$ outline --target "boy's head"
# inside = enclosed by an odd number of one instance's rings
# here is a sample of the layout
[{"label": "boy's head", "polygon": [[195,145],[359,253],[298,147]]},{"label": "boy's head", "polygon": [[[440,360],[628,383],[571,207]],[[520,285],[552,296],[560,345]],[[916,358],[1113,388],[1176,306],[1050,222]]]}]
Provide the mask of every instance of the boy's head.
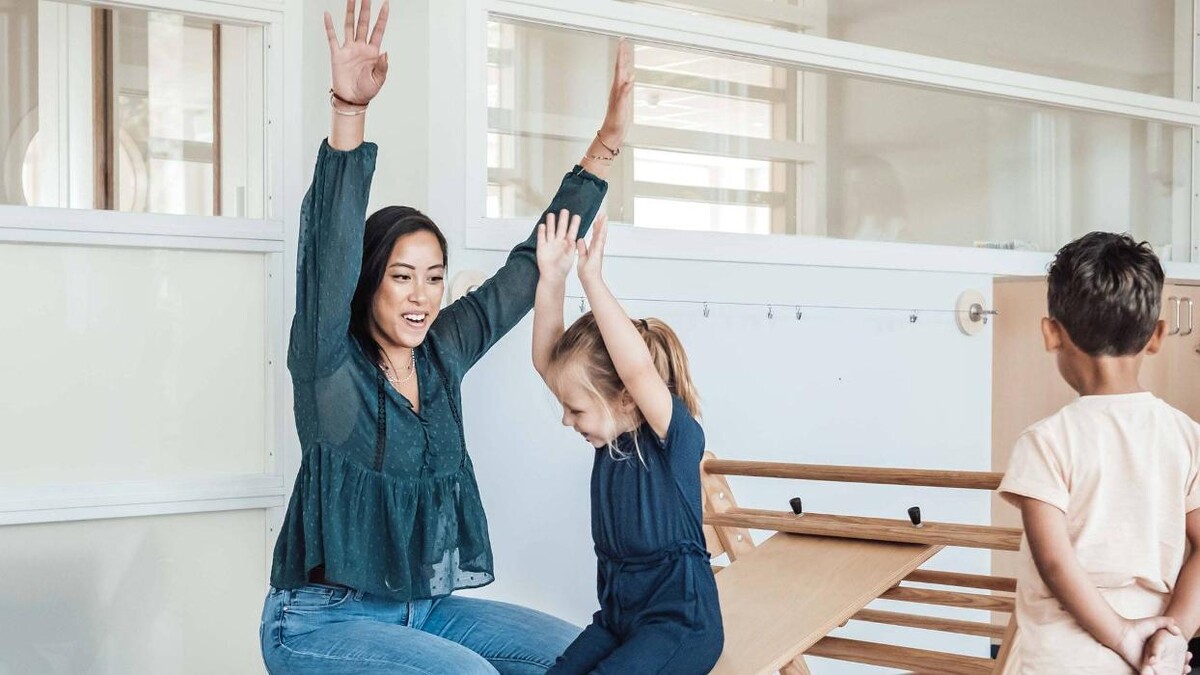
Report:
[{"label": "boy's head", "polygon": [[1048,319],[1042,324],[1047,348],[1059,353],[1059,369],[1074,387],[1064,367],[1072,366],[1063,360],[1098,359],[1108,357],[1134,357],[1158,351],[1165,325],[1160,320],[1164,271],[1148,243],[1136,243],[1128,234],[1092,232],[1066,245],[1059,250],[1049,269],[1048,282]]}]

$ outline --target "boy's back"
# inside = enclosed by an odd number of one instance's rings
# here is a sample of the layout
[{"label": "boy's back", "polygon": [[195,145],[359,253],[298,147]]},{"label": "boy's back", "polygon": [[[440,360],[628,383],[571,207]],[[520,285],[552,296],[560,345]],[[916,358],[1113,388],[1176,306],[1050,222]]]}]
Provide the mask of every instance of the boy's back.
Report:
[{"label": "boy's back", "polygon": [[[1069,539],[1076,556],[1091,582],[1117,613],[1129,619],[1161,615],[1166,607],[1185,557],[1185,513],[1200,507],[1200,425],[1148,392],[1124,394],[1084,396],[1026,430],[1017,441],[1009,469],[1000,487],[1001,496],[1012,503],[1025,496],[1051,505],[1064,512]],[[1074,672],[1118,673],[1131,671],[1119,655],[1092,638],[1063,607],[1040,576],[1026,541],[1022,548],[1018,574],[1017,619],[1022,633],[1019,659],[1022,672],[1041,673]]]}]

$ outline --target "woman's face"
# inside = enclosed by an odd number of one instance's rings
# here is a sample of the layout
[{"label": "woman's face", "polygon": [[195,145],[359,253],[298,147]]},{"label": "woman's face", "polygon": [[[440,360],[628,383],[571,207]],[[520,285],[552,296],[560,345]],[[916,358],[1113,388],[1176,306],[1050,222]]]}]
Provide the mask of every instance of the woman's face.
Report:
[{"label": "woman's face", "polygon": [[399,237],[393,246],[383,278],[372,299],[371,314],[371,333],[381,347],[398,346],[415,348],[423,342],[439,311],[445,289],[445,278],[444,252],[436,236],[428,231],[419,231]]}]

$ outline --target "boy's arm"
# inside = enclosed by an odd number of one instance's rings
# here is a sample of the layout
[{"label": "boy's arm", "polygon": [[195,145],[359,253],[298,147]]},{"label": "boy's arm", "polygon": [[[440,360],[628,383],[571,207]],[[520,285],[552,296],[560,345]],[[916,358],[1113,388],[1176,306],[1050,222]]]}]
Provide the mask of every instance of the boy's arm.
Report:
[{"label": "boy's arm", "polygon": [[1186,517],[1186,531],[1190,550],[1181,570],[1169,604],[1165,614],[1174,619],[1185,637],[1193,637],[1200,628],[1200,555],[1197,555],[1197,549],[1200,545],[1200,508],[1188,513]]},{"label": "boy's arm", "polygon": [[1168,617],[1159,617],[1130,621],[1117,614],[1100,594],[1078,561],[1071,545],[1064,512],[1049,504],[1035,499],[1013,495],[1013,500],[1018,501],[1031,554],[1041,577],[1055,597],[1083,629],[1099,642],[1114,651],[1135,668],[1141,666],[1143,648],[1147,639],[1158,629],[1174,625]]}]

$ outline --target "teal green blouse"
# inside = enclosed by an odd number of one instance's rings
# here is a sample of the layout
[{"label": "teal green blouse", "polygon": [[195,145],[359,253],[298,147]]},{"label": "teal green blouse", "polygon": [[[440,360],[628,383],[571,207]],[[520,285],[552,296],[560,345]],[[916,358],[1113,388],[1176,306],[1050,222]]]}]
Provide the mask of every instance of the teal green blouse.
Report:
[{"label": "teal green blouse", "polygon": [[[456,589],[484,586],[495,578],[487,522],[463,433],[461,383],[468,369],[533,308],[537,281],[536,232],[512,250],[505,265],[489,280],[440,312],[415,356],[420,395],[419,412],[386,381],[349,332],[351,299],[360,273],[365,216],[378,147],[368,142],[349,152],[335,151],[325,142],[319,152],[314,178],[301,209],[296,305],[287,362],[294,386],[294,412],[303,458],[274,553],[271,583],[277,588],[294,588],[307,583],[313,570],[323,566],[323,577],[359,590],[404,600],[442,596]],[[547,212],[567,209],[589,224],[599,210],[608,184],[577,165],[564,179]]]}]

